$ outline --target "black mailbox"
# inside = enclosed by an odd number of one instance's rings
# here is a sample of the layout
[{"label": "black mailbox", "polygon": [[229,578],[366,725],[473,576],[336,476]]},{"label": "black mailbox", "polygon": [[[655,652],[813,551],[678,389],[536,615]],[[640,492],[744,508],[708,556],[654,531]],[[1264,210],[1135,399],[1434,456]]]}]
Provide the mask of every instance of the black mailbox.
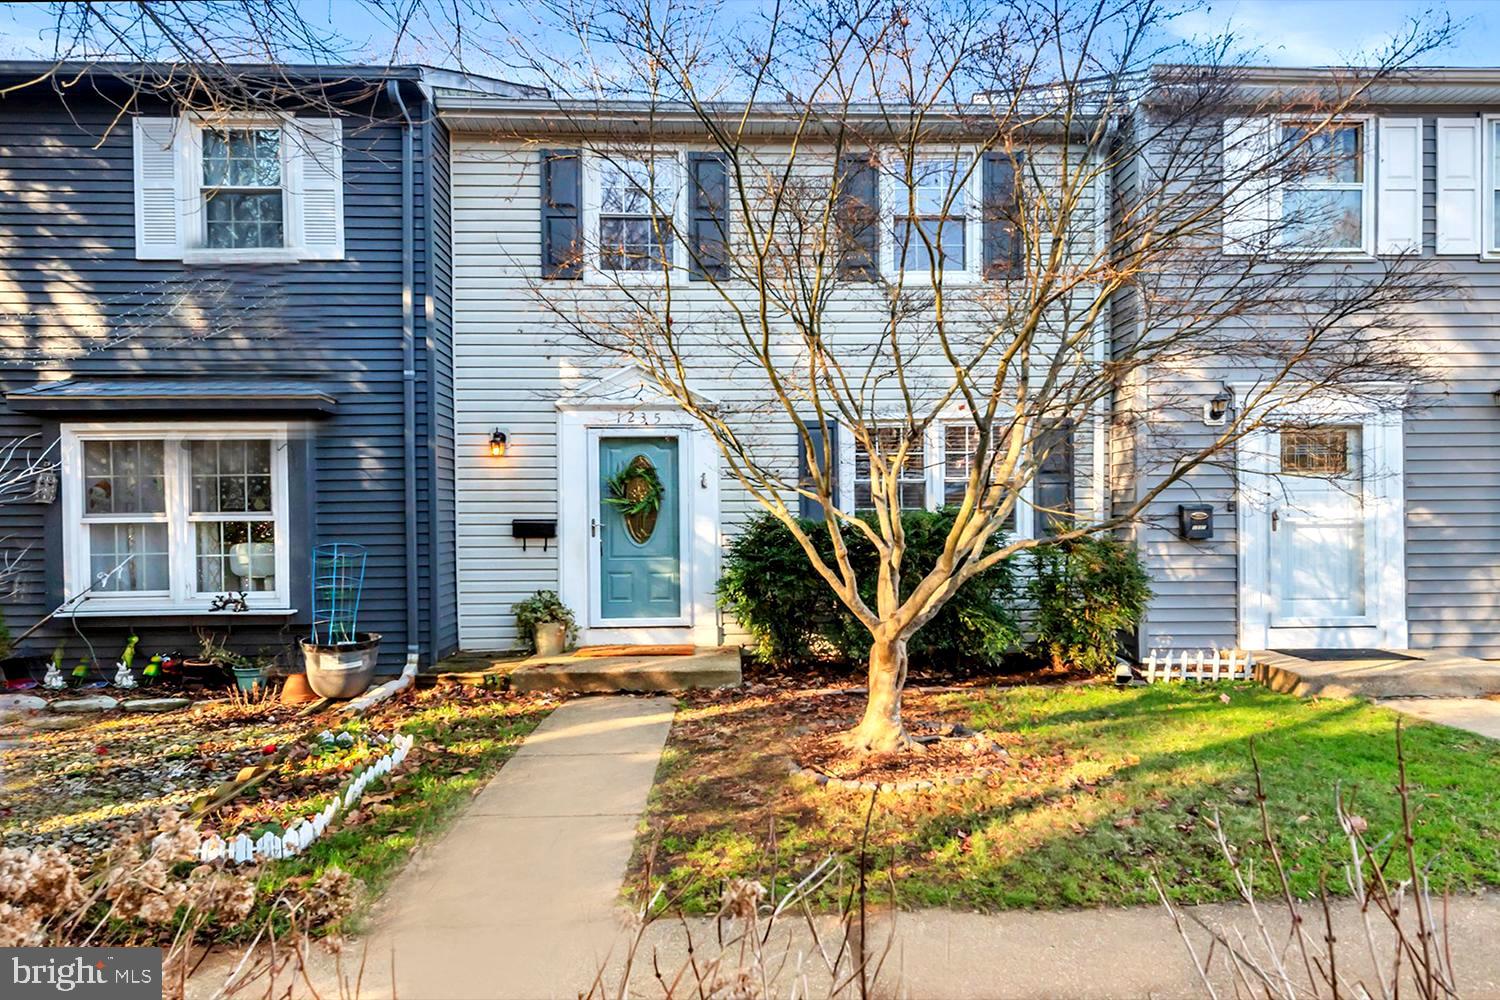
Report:
[{"label": "black mailbox", "polygon": [[1180,537],[1186,540],[1199,541],[1213,538],[1213,506],[1205,503],[1178,504]]},{"label": "black mailbox", "polygon": [[518,519],[512,521],[512,536],[523,541],[523,551],[527,550],[528,540],[543,540],[543,551],[547,550],[551,539],[556,538],[556,520],[528,520]]}]

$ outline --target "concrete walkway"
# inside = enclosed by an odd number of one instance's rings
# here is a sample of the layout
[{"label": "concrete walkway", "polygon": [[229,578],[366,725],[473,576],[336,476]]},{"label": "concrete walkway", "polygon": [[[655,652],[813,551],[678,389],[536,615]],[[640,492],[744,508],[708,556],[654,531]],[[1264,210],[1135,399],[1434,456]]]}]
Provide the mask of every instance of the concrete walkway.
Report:
[{"label": "concrete walkway", "polygon": [[1381,699],[1378,704],[1428,721],[1472,732],[1491,739],[1500,740],[1500,701],[1489,699],[1467,698],[1450,699],[1440,698]]},{"label": "concrete walkway", "polygon": [[[675,708],[667,698],[608,697],[573,700],[556,709],[532,734],[440,840],[417,854],[386,892],[370,916],[371,931],[344,956],[343,976],[352,981],[361,947],[365,960],[360,996],[425,1000],[575,997],[585,992],[621,937],[618,892]],[[341,995],[331,960],[315,948],[310,975],[321,997]],[[208,997],[229,973],[196,976],[190,994]],[[304,982],[294,985],[291,996],[313,996]],[[263,981],[247,991],[259,996]]]}]

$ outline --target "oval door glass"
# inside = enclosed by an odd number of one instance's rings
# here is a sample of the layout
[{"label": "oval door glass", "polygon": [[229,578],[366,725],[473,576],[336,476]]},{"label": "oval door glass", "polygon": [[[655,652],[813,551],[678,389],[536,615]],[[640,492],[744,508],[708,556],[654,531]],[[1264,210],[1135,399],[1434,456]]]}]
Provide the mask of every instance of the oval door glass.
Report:
[{"label": "oval door glass", "polygon": [[[665,492],[665,488],[649,458],[644,455],[637,455],[630,463],[630,468],[637,473],[624,482],[624,500],[631,505],[638,505],[648,500],[653,491]],[[626,514],[624,520],[629,535],[637,544],[644,544],[649,541],[658,522],[662,497],[658,495],[655,503],[634,512]]]}]

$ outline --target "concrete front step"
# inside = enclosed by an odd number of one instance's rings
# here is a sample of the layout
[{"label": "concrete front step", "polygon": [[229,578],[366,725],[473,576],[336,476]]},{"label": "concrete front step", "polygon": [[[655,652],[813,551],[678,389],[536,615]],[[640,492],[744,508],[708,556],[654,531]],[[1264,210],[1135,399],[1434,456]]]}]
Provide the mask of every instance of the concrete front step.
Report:
[{"label": "concrete front step", "polygon": [[742,681],[739,647],[701,648],[692,655],[583,657],[571,654],[547,658],[533,657],[521,662],[508,676],[511,689],[522,692],[553,690],[595,693],[622,692],[669,692],[700,688],[715,688],[738,685]]},{"label": "concrete front step", "polygon": [[1316,654],[1299,655],[1294,651],[1264,651],[1255,653],[1257,677],[1272,689],[1305,697],[1426,698],[1479,698],[1500,692],[1500,663],[1445,652],[1414,650],[1389,651],[1375,650],[1341,654],[1335,659]]}]

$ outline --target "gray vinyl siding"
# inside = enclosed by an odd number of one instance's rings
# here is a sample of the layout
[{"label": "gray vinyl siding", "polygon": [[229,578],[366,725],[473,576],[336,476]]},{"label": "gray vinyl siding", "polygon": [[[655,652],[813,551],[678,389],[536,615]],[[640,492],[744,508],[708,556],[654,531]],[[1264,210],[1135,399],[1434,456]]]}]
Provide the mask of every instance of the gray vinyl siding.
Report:
[{"label": "gray vinyl siding", "polygon": [[[139,629],[144,649],[191,649],[193,625],[232,631],[231,646],[243,650],[284,645],[307,633],[311,615],[306,558],[312,545],[332,541],[360,542],[370,548],[359,626],[383,634],[381,669],[399,669],[407,649],[405,579],[404,531],[401,316],[401,130],[381,100],[372,120],[348,119],[344,129],[345,260],[281,265],[195,267],[135,259],[131,122],[127,116],[110,128],[116,108],[80,86],[65,104],[47,90],[31,87],[0,100],[0,182],[8,194],[0,208],[0,301],[4,389],[67,376],[147,375],[314,378],[338,398],[337,412],[328,419],[308,421],[308,459],[292,466],[293,616],[228,617],[80,619],[78,624],[106,662],[130,629]],[[64,600],[60,561],[61,509],[25,504],[0,508],[9,545],[24,552],[19,592],[3,606],[13,635]],[[8,412],[0,403],[0,432],[57,435],[58,421]],[[45,653],[59,637],[70,643],[69,656],[83,652],[71,623],[52,623],[22,650]],[[419,206],[426,188],[419,126],[416,163]],[[417,300],[418,364],[424,364],[425,315]],[[418,282],[423,281],[425,227],[417,216]],[[424,621],[442,618],[431,606],[445,597],[424,589]],[[425,399],[419,399],[421,425],[440,422]],[[442,488],[421,495],[423,506],[444,505]],[[452,379],[446,356],[437,361],[439,386]],[[439,407],[451,421],[451,389]],[[433,636],[418,637],[430,651]]]},{"label": "gray vinyl siding", "polygon": [[433,403],[428,438],[433,458],[424,467],[437,501],[429,505],[432,556],[428,568],[434,594],[430,616],[434,656],[442,657],[458,648],[456,520],[455,411],[453,356],[453,313],[450,146],[447,131],[440,123],[428,122],[425,131],[430,140],[429,171],[432,181],[430,241],[432,262],[430,272],[431,378],[429,385]]},{"label": "gray vinyl siding", "polygon": [[[1410,647],[1464,652],[1500,658],[1500,410],[1492,394],[1500,385],[1500,261],[1455,256],[1435,257],[1436,215],[1436,118],[1498,112],[1500,108],[1433,108],[1390,110],[1390,115],[1424,118],[1423,256],[1452,279],[1458,291],[1414,310],[1422,319],[1421,344],[1431,377],[1413,395],[1404,421],[1406,601]],[[1138,532],[1156,593],[1143,630],[1145,648],[1234,646],[1237,636],[1237,548],[1232,511],[1233,484],[1222,471],[1204,469],[1171,489],[1152,507]],[[1200,501],[1213,502],[1216,520],[1214,541],[1194,544],[1175,536],[1176,504]],[[1188,446],[1208,432],[1196,413],[1156,414]],[[1173,376],[1172,393],[1189,392],[1204,401],[1217,390],[1218,378],[1234,378],[1234,371],[1208,373],[1198,382]],[[1148,444],[1133,463],[1137,489],[1153,483]],[[1379,263],[1360,265],[1372,273]]]}]

